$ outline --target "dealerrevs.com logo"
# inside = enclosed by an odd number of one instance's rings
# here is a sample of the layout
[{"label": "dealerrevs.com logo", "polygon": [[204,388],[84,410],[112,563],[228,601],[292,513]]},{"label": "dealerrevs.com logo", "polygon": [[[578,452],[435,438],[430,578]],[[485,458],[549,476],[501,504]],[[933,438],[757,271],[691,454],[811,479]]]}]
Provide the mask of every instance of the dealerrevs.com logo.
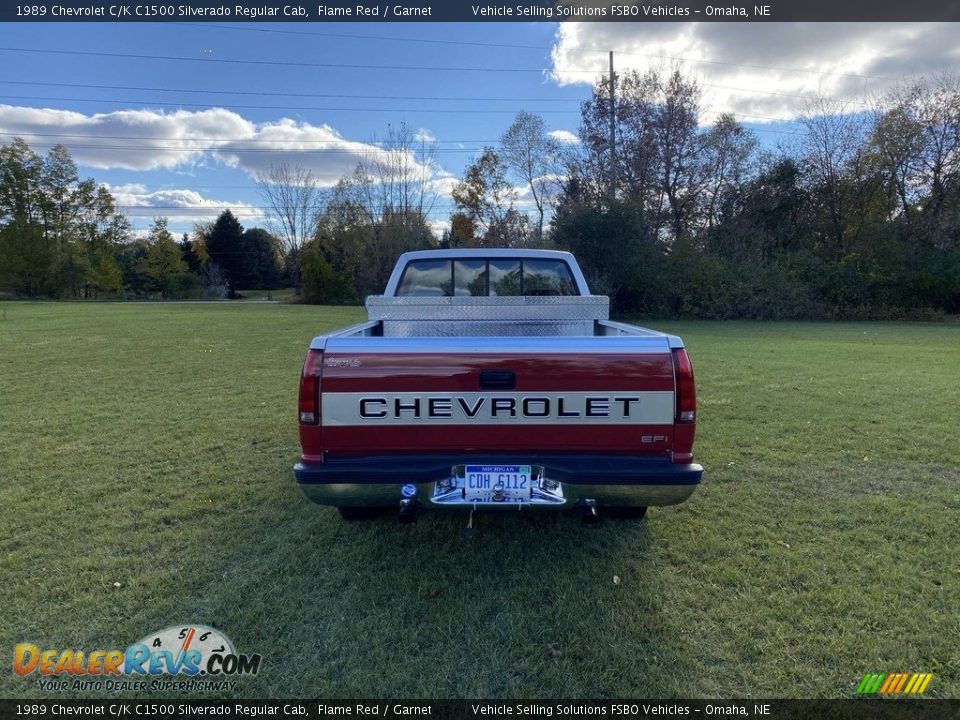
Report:
[{"label": "dealerrevs.com logo", "polygon": [[259,672],[262,659],[260,654],[238,654],[228,637],[214,628],[201,625],[183,625],[169,627],[148,635],[125,649],[63,650],[43,648],[31,643],[20,643],[14,647],[13,672],[20,676],[39,676],[42,690],[96,690],[103,691],[186,690],[232,690],[236,684],[233,679],[238,676],[255,675]]}]

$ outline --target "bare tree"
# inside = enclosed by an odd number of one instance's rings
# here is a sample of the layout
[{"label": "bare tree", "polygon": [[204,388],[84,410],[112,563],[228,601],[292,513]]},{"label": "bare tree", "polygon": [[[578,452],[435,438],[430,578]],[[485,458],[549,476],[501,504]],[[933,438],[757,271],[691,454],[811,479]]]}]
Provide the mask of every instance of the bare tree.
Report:
[{"label": "bare tree", "polygon": [[511,125],[501,138],[501,154],[505,163],[528,187],[537,213],[536,236],[538,240],[542,239],[545,213],[545,208],[552,205],[559,190],[559,144],[547,134],[544,120],[539,116],[524,111],[519,113]]},{"label": "bare tree", "polygon": [[[301,165],[291,165],[285,161],[271,165],[268,171],[258,174],[256,179],[258,192],[272,213],[271,228],[281,240],[286,256],[297,258],[305,245],[314,235],[318,220],[323,210],[325,194],[313,172]],[[299,272],[294,282],[300,287]]]},{"label": "bare tree", "polygon": [[375,137],[371,141],[379,150],[361,158],[351,180],[357,187],[372,224],[377,227],[388,221],[399,222],[412,228],[425,226],[425,220],[433,210],[440,192],[434,181],[436,148],[435,142],[421,133],[415,133],[404,123],[397,126],[389,125],[386,136],[382,140]]},{"label": "bare tree", "polygon": [[658,102],[654,110],[652,135],[656,156],[656,174],[659,198],[658,205],[669,216],[669,225],[674,243],[686,239],[708,179],[705,158],[706,136],[697,130],[700,110],[700,88],[694,80],[685,78],[677,68],[666,79],[658,78]]},{"label": "bare tree", "polygon": [[397,256],[406,251],[429,247],[436,242],[428,221],[440,193],[436,182],[435,141],[423,132],[413,132],[405,125],[389,126],[385,139],[373,138],[370,144],[377,148],[364,154],[350,176],[342,179],[333,190],[315,233],[335,271],[351,276],[358,294],[374,292],[386,282]]},{"label": "bare tree", "polygon": [[706,170],[707,184],[705,191],[707,198],[705,212],[708,227],[712,228],[719,219],[719,215],[730,195],[742,186],[751,172],[751,159],[756,150],[758,144],[755,136],[749,132],[728,112],[719,116],[706,135],[704,163]]},{"label": "bare tree", "polygon": [[821,97],[809,104],[800,118],[804,131],[801,140],[800,151],[807,180],[823,211],[829,236],[824,240],[833,248],[835,260],[840,260],[847,250],[848,241],[859,228],[851,220],[851,213],[855,204],[855,180],[863,175],[867,169],[865,146],[866,122],[862,116],[849,113],[846,105]]},{"label": "bare tree", "polygon": [[919,86],[917,94],[917,115],[924,135],[923,176],[928,188],[929,198],[926,209],[936,221],[946,206],[947,186],[950,178],[956,178],[960,172],[960,77],[950,74],[945,74]]}]

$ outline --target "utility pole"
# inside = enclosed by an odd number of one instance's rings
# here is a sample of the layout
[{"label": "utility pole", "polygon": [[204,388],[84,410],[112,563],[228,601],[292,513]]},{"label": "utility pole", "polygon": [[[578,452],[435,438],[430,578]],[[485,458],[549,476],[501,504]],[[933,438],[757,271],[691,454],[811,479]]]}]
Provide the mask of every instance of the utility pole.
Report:
[{"label": "utility pole", "polygon": [[616,118],[615,74],[614,69],[613,51],[609,51],[609,137],[610,161],[610,187],[609,191],[611,204],[615,199],[617,178],[616,167],[616,140],[615,136]]}]

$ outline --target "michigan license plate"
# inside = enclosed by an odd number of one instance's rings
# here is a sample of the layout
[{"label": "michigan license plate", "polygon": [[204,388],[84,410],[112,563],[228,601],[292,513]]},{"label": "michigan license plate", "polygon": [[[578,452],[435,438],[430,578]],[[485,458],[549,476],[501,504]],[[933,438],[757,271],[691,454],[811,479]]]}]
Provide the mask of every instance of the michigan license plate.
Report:
[{"label": "michigan license plate", "polygon": [[458,479],[458,484],[464,489],[464,499],[473,502],[520,502],[529,501],[531,497],[531,466],[481,465],[467,465],[464,469],[464,477]]}]

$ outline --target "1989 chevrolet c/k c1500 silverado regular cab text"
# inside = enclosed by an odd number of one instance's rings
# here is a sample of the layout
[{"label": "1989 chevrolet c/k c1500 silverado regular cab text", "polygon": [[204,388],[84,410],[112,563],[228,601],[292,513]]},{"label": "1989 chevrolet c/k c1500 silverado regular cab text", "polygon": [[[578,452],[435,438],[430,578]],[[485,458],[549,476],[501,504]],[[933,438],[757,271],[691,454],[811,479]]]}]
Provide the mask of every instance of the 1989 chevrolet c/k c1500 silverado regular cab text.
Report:
[{"label": "1989 chevrolet c/k c1500 silverado regular cab text", "polygon": [[419,510],[429,508],[579,508],[588,521],[603,513],[640,518],[649,506],[679,504],[691,495],[704,470],[693,462],[696,404],[693,370],[680,337],[608,320],[609,298],[591,295],[579,266],[569,253],[540,250],[485,249],[413,251],[400,257],[383,294],[366,299],[369,321],[314,338],[303,366],[299,390],[299,430],[303,456],[294,469],[296,481],[311,501],[337,507],[347,520],[360,516],[370,508],[395,507],[403,520],[412,520]]}]

